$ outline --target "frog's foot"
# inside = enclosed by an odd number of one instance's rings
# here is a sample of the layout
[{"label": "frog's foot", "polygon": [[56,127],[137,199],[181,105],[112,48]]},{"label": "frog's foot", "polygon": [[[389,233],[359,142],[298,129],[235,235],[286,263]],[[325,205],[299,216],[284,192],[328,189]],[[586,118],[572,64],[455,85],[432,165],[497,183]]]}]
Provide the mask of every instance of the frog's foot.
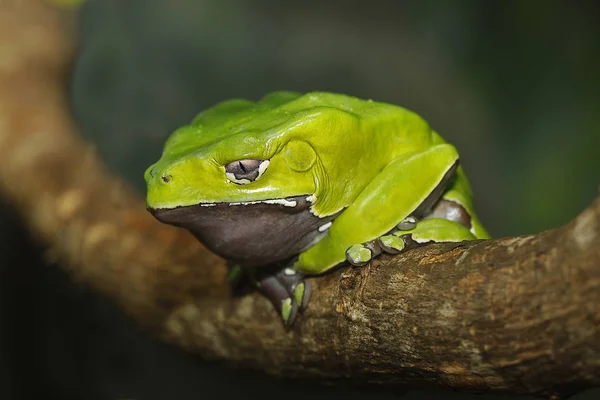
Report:
[{"label": "frog's foot", "polygon": [[411,246],[413,244],[409,236],[395,236],[396,232],[413,230],[416,226],[418,221],[413,216],[409,216],[396,225],[397,230],[391,232],[374,240],[349,247],[346,252],[346,259],[351,265],[358,266],[364,265],[383,252],[390,254],[397,254]]},{"label": "frog's foot", "polygon": [[307,307],[310,296],[310,287],[307,281],[304,280],[304,275],[291,268],[284,268],[273,274],[265,273],[264,275],[256,277],[256,285],[263,294],[270,300],[281,317],[286,326],[291,326],[294,322],[298,312],[303,310]]},{"label": "frog's foot", "polygon": [[349,263],[355,266],[362,266],[383,252],[390,254],[397,254],[403,251],[421,246],[429,243],[440,242],[458,242],[466,240],[472,240],[476,238],[474,234],[466,227],[460,223],[442,218],[430,218],[418,221],[413,217],[408,217],[399,223],[394,230],[372,241],[352,246],[346,250],[346,258]]}]

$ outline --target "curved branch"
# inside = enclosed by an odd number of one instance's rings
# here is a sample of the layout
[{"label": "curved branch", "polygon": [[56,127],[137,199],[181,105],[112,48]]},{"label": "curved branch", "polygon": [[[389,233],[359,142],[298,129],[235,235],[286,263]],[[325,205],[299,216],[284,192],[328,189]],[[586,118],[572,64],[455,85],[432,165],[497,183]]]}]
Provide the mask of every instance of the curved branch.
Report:
[{"label": "curved branch", "polygon": [[464,390],[559,396],[600,384],[600,198],[564,228],[527,236],[486,241],[427,246],[395,257],[383,256],[364,268],[343,268],[312,281],[314,293],[310,306],[291,331],[286,331],[274,314],[268,301],[256,294],[231,299],[226,285],[224,262],[204,249],[187,233],[158,223],[145,211],[143,201],[119,179],[109,174],[90,146],[80,141],[68,112],[64,80],[73,49],[63,15],[35,0],[17,0],[9,12],[0,12],[0,160],[0,193],[12,202],[32,231],[48,248],[48,257],[69,271],[79,282],[90,285],[115,301],[143,325],[174,344],[207,357],[261,369],[277,375],[332,380],[350,378],[355,382],[447,387]]}]

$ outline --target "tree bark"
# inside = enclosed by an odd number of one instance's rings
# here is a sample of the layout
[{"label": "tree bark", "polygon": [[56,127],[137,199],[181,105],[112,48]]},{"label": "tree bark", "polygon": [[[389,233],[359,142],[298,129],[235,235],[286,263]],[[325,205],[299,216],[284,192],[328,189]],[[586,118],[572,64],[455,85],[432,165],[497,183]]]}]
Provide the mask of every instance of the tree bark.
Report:
[{"label": "tree bark", "polygon": [[520,237],[427,246],[396,256],[382,256],[363,268],[343,268],[311,280],[314,289],[311,304],[291,330],[285,330],[266,299],[255,293],[238,298],[230,296],[225,280],[224,262],[203,248],[187,232],[158,223],[145,210],[143,199],[118,178],[108,173],[91,146],[80,139],[69,113],[65,87],[73,54],[72,25],[68,16],[36,0],[2,1],[0,11],[0,194],[11,202],[33,234],[47,247],[47,259],[72,273],[75,280],[105,294],[149,330],[172,343],[206,358],[225,360],[234,365],[260,369],[275,375],[330,380],[349,379],[353,382],[420,387],[443,387],[480,392],[505,392],[558,397],[600,384],[600,197],[568,225],[551,231]]}]

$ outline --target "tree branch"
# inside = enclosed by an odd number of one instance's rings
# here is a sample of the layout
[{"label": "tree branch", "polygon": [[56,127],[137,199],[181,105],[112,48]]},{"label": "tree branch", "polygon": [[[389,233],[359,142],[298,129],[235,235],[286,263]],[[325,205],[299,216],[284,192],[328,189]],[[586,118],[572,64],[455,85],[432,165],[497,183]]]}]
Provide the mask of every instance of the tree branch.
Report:
[{"label": "tree branch", "polygon": [[[342,379],[386,385],[435,386],[482,392],[508,392],[559,397],[600,383],[600,197],[576,219],[563,228],[528,236],[457,244],[432,245],[393,257],[383,256],[363,268],[343,268],[311,281],[315,291],[309,308],[290,331],[285,330],[267,300],[256,294],[232,299],[226,286],[224,262],[204,249],[186,232],[157,223],[145,210],[142,199],[118,178],[108,173],[90,145],[80,141],[68,112],[65,83],[73,48],[66,16],[35,0],[14,1],[10,10],[0,10],[0,193],[14,204],[33,234],[48,247],[47,257],[72,273],[75,279],[105,294],[147,328],[176,345],[206,357],[260,369],[275,375],[333,380]],[[0,7],[11,7],[7,0]]]}]

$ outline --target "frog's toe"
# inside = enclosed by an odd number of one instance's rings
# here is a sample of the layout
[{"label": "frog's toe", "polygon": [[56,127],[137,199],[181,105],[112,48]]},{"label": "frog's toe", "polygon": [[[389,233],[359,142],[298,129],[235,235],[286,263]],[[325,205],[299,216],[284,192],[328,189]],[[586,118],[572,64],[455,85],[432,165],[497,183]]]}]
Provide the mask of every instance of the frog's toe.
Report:
[{"label": "frog's toe", "polygon": [[306,280],[297,284],[293,288],[293,292],[294,298],[297,304],[300,311],[306,310],[310,298],[311,290],[310,284]]},{"label": "frog's toe", "polygon": [[418,233],[413,230],[409,232],[401,230],[396,230],[396,231],[386,236],[390,236],[392,238],[387,239],[388,243],[393,243],[392,247],[403,247],[400,251],[404,251],[418,247],[426,244],[430,242],[431,240],[427,238],[421,238]]},{"label": "frog's toe", "polygon": [[281,306],[280,315],[283,321],[286,326],[292,326],[295,321],[298,309],[297,305],[291,296],[281,301]]},{"label": "frog's toe", "polygon": [[391,234],[389,235],[385,235],[379,238],[378,242],[380,246],[383,251],[389,254],[398,254],[406,248],[406,243],[404,237]]},{"label": "frog's toe", "polygon": [[346,250],[346,258],[348,262],[352,265],[357,266],[361,266],[365,264],[371,260],[373,256],[371,250],[362,244],[358,244],[350,247]]},{"label": "frog's toe", "polygon": [[293,296],[294,300],[298,306],[300,310],[306,309],[310,298],[311,290],[309,283],[305,279],[304,275],[292,268],[285,268],[276,275],[277,278],[280,282],[287,290],[289,294]]},{"label": "frog's toe", "polygon": [[397,229],[402,231],[406,231],[411,230],[415,228],[417,224],[417,220],[416,218],[412,216],[408,216],[396,225]]},{"label": "frog's toe", "polygon": [[286,326],[291,326],[295,320],[298,310],[298,306],[294,294],[290,292],[286,286],[278,279],[276,275],[269,275],[257,281],[257,285],[261,292],[270,300]]},{"label": "frog's toe", "polygon": [[382,250],[377,240],[351,246],[346,251],[346,258],[349,263],[354,266],[360,266],[364,265],[380,254],[381,254]]}]

